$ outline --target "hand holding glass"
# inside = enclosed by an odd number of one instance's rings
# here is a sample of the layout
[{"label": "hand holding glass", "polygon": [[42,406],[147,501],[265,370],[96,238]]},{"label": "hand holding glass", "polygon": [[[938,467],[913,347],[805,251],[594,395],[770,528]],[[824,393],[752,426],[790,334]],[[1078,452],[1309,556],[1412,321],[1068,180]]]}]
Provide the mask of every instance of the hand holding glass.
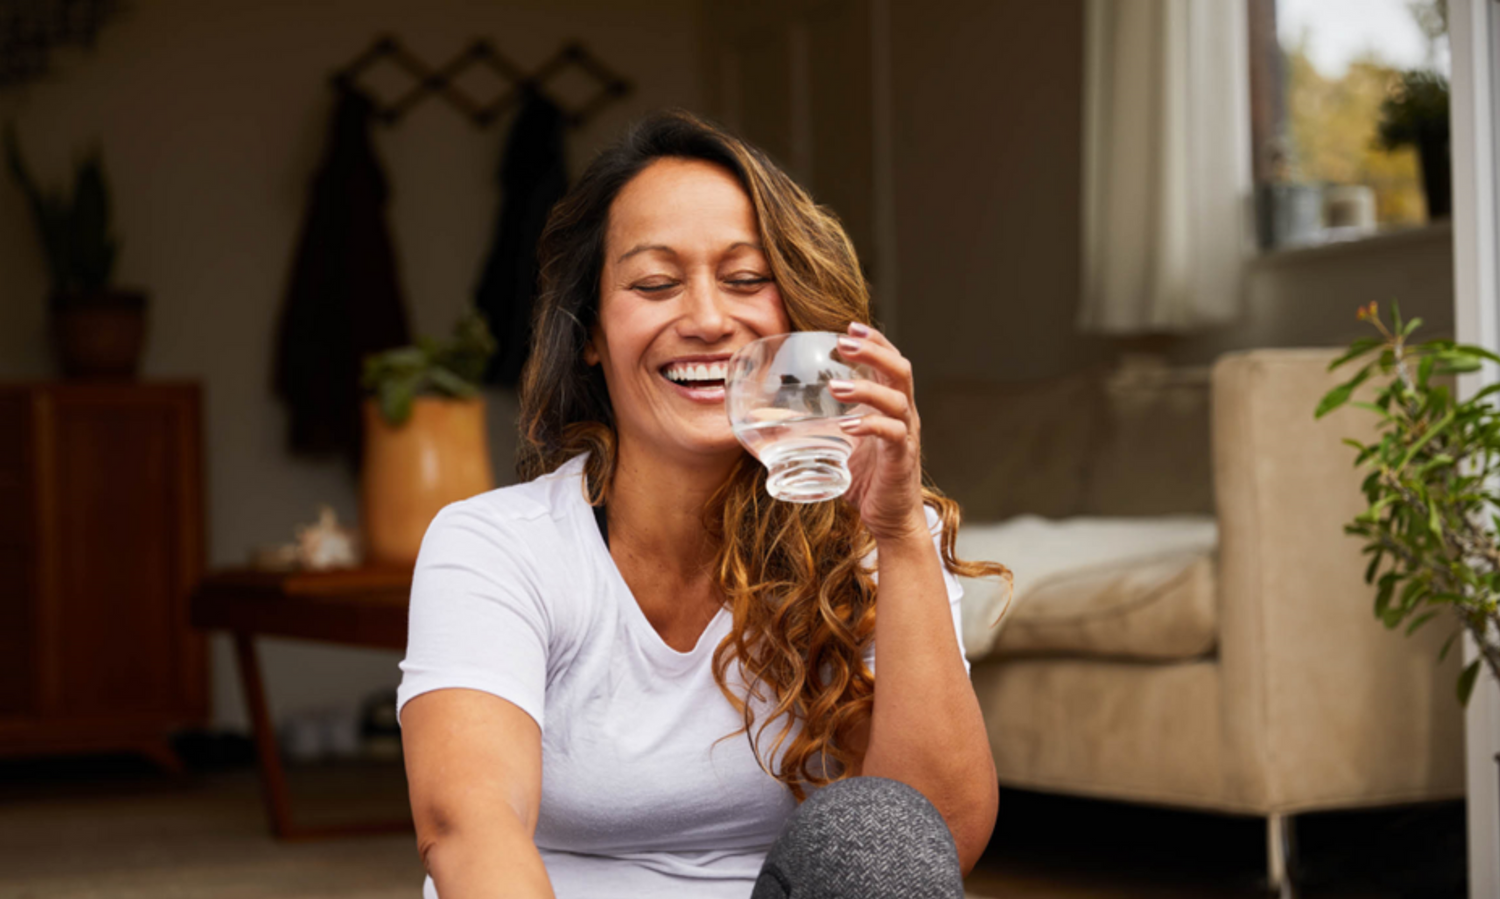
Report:
[{"label": "hand holding glass", "polygon": [[807,503],[836,498],[848,490],[851,480],[847,462],[853,448],[852,439],[838,426],[840,421],[858,418],[870,411],[867,406],[837,400],[828,390],[829,381],[871,378],[867,367],[844,362],[837,349],[838,333],[804,331],[766,337],[743,346],[729,361],[726,379],[726,407],[735,437],[768,468],[767,491],[778,500]]}]

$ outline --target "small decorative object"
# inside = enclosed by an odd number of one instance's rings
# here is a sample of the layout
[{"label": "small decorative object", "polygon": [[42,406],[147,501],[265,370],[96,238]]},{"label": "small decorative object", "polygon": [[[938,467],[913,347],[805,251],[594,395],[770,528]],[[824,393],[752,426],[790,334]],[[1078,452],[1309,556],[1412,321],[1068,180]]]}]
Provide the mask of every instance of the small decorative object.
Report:
[{"label": "small decorative object", "polygon": [[[1348,403],[1380,418],[1380,439],[1368,445],[1346,438],[1357,453],[1355,464],[1369,471],[1362,488],[1370,507],[1345,526],[1345,532],[1366,538],[1365,553],[1373,555],[1365,572],[1365,582],[1377,584],[1374,613],[1391,630],[1404,625],[1408,635],[1440,615],[1450,614],[1473,636],[1481,656],[1464,668],[1457,685],[1458,699],[1467,704],[1483,661],[1500,678],[1500,516],[1493,511],[1500,498],[1493,481],[1500,468],[1500,410],[1491,402],[1500,384],[1488,385],[1467,400],[1457,403],[1448,385],[1433,379],[1478,370],[1485,360],[1500,362],[1500,356],[1475,346],[1439,339],[1412,346],[1408,340],[1422,320],[1403,321],[1396,307],[1388,329],[1373,302],[1359,311],[1359,319],[1371,322],[1380,334],[1355,340],[1329,370],[1375,353],[1356,374],[1323,397],[1314,414],[1319,418]],[[1370,402],[1350,402],[1355,389],[1377,374],[1385,383]],[[1456,630],[1441,653],[1445,656],[1461,630]]]},{"label": "small decorative object", "polygon": [[1388,151],[1413,145],[1418,151],[1429,219],[1448,218],[1451,213],[1451,178],[1448,80],[1438,73],[1424,70],[1411,70],[1403,73],[1381,106],[1381,121],[1378,126],[1377,145]]},{"label": "small decorative object", "polygon": [[4,138],[10,171],[28,200],[46,258],[52,285],[50,302],[54,344],[65,376],[74,378],[131,379],[138,370],[145,337],[145,294],[111,287],[110,282],[118,252],[118,242],[111,232],[108,188],[100,150],[95,146],[77,163],[71,196],[62,191],[44,190],[33,178],[22,157],[15,129],[7,126]]},{"label": "small decorative object", "polygon": [[471,309],[456,325],[453,339],[446,345],[425,337],[416,345],[374,354],[365,361],[364,385],[372,394],[364,406],[365,435],[361,493],[364,538],[369,557],[376,564],[407,566],[413,564],[428,524],[443,506],[493,488],[494,481],[485,426],[484,403],[477,386],[496,345],[482,316]]},{"label": "small decorative object", "polygon": [[328,505],[320,505],[318,520],[313,524],[296,526],[294,542],[261,547],[252,554],[251,565],[257,569],[277,571],[310,570],[315,571],[357,567],[360,563],[359,540],[355,531],[339,524],[336,512]]},{"label": "small decorative object", "polygon": [[296,531],[299,564],[307,570],[324,570],[355,567],[359,564],[358,541],[357,535],[351,530],[339,525],[336,514],[331,507],[324,505],[319,508],[319,519],[315,524],[299,526]]}]

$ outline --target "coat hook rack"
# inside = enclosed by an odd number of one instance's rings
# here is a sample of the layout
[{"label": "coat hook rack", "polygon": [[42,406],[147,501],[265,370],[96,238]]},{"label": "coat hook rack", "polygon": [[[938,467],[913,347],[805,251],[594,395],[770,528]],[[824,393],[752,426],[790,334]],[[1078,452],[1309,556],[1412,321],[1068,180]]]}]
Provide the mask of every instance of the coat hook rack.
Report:
[{"label": "coat hook rack", "polygon": [[[565,122],[573,128],[583,124],[602,109],[633,91],[632,83],[616,73],[578,41],[565,44],[529,74],[486,39],[478,39],[442,66],[434,68],[405,47],[396,37],[381,34],[360,54],[330,76],[335,87],[342,90],[356,89],[360,75],[381,60],[389,60],[411,77],[412,87],[388,104],[375,103],[375,116],[388,125],[395,125],[409,110],[430,96],[441,96],[482,129],[523,100],[529,90],[541,93],[562,111]],[[572,67],[595,81],[600,87],[577,108],[570,108],[546,91],[548,82]],[[475,99],[458,87],[456,79],[474,65],[487,66],[509,86],[498,97],[486,103]]]}]

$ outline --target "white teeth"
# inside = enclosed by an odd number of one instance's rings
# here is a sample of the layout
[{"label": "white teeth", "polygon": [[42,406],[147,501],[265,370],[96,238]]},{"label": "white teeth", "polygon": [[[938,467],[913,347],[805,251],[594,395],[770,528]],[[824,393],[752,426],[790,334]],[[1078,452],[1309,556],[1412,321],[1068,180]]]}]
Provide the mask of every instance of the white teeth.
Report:
[{"label": "white teeth", "polygon": [[727,365],[723,362],[715,362],[706,364],[673,364],[665,370],[666,377],[675,382],[694,382],[701,381],[722,380],[726,377]]}]

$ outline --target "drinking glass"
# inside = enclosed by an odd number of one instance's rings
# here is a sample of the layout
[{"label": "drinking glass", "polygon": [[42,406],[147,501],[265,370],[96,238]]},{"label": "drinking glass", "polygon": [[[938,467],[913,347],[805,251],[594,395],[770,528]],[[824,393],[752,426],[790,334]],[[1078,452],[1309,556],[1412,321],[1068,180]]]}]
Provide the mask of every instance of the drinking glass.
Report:
[{"label": "drinking glass", "polygon": [[802,331],[768,337],[746,344],[729,360],[726,378],[726,407],[735,436],[768,470],[767,491],[778,500],[807,503],[837,498],[847,490],[851,481],[847,461],[854,447],[839,425],[840,421],[858,418],[870,411],[866,405],[843,402],[828,392],[828,381],[872,378],[869,368],[844,361],[837,348],[839,333]]}]

